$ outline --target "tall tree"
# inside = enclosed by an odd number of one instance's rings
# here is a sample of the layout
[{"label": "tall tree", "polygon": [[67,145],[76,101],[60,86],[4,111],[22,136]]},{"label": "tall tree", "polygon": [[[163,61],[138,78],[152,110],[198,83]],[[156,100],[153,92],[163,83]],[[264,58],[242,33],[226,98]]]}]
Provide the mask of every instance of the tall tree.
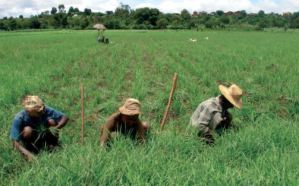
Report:
[{"label": "tall tree", "polygon": [[7,30],[7,29],[3,21],[4,20],[0,20],[0,30]]},{"label": "tall tree", "polygon": [[68,12],[69,17],[70,16],[74,14],[75,12],[74,13],[74,8],[71,6],[70,5]]},{"label": "tall tree", "polygon": [[191,14],[187,11],[189,10],[183,9],[181,12],[181,16],[184,21],[190,21],[191,17]]},{"label": "tall tree", "polygon": [[65,6],[62,4],[61,3],[58,7],[59,13],[65,13]]},{"label": "tall tree", "polygon": [[35,29],[39,29],[41,25],[41,24],[38,19],[37,17],[32,16],[30,19],[30,28]]},{"label": "tall tree", "polygon": [[16,20],[12,17],[10,17],[8,23],[8,29],[11,30],[16,30],[17,28],[17,24]]},{"label": "tall tree", "polygon": [[87,8],[85,8],[84,11],[84,15],[87,15],[88,16],[92,14],[92,10]]},{"label": "tall tree", "polygon": [[57,13],[57,8],[56,7],[52,7],[51,12],[52,16],[53,15]]},{"label": "tall tree", "polygon": [[157,21],[161,13],[158,9],[154,8],[149,8],[145,7],[147,8],[142,8],[136,9],[136,11],[134,13],[134,17],[136,21],[137,24],[142,24],[155,27],[157,25]]}]

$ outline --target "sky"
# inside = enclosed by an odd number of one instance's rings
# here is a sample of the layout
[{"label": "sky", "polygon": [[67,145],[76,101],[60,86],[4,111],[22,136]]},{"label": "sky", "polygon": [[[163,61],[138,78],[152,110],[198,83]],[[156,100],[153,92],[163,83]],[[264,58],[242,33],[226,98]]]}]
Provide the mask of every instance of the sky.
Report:
[{"label": "sky", "polygon": [[21,15],[28,17],[31,15],[36,15],[44,11],[49,10],[53,7],[58,7],[59,4],[64,4],[67,11],[70,6],[79,8],[80,10],[84,10],[84,8],[90,8],[94,13],[99,11],[104,12],[110,10],[114,11],[121,3],[130,5],[130,7],[134,9],[144,7],[149,7],[156,8],[165,13],[179,13],[183,9],[187,9],[191,13],[194,11],[203,11],[210,12],[218,10],[229,11],[245,10],[248,12],[258,12],[259,10],[263,10],[268,13],[271,12],[281,13],[286,12],[295,12],[299,11],[299,0],[134,0],[136,1],[130,0],[0,0],[0,18],[5,16],[9,17],[11,16],[15,17]]}]

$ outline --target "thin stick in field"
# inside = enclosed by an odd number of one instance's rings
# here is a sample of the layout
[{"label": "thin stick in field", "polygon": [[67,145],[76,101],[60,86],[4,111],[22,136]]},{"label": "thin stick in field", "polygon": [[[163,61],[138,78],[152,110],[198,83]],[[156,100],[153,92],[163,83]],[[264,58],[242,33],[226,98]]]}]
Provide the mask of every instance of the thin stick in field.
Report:
[{"label": "thin stick in field", "polygon": [[81,114],[82,118],[81,131],[81,141],[83,144],[84,140],[84,89],[83,84],[80,84],[81,100]]},{"label": "thin stick in field", "polygon": [[160,124],[160,127],[162,131],[163,129],[163,128],[167,119],[169,113],[173,98],[174,92],[176,88],[177,78],[177,73],[175,73],[173,77],[173,81],[172,86],[170,93],[169,99],[168,102],[165,113],[164,114],[163,118]]}]

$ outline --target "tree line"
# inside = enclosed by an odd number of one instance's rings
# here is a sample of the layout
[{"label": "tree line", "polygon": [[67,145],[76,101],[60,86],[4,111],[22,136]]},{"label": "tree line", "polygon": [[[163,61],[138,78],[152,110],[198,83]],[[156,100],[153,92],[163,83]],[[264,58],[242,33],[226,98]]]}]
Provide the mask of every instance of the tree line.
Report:
[{"label": "tree line", "polygon": [[287,12],[282,14],[274,13],[266,13],[262,10],[257,13],[248,13],[244,10],[232,12],[233,11],[225,12],[221,10],[209,13],[202,11],[194,11],[192,13],[185,9],[178,13],[162,13],[159,9],[144,7],[146,8],[131,9],[129,5],[122,4],[114,11],[98,12],[94,12],[90,9],[86,8],[81,12],[78,8],[70,7],[67,11],[62,3],[57,8],[53,6],[51,10],[42,12],[38,15],[25,18],[21,15],[17,17],[3,17],[0,21],[0,30],[8,30],[6,31],[21,29],[92,29],[92,26],[96,23],[102,23],[109,29],[195,29],[199,30],[208,29],[231,29],[254,30],[262,30],[265,28],[272,28],[274,27],[286,29],[291,28],[299,28],[299,12]]}]

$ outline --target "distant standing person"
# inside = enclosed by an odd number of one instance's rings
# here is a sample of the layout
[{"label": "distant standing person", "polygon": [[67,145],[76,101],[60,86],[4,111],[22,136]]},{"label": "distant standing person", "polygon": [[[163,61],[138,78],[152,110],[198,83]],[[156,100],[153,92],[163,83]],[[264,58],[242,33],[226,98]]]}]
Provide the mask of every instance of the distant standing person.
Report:
[{"label": "distant standing person", "polygon": [[231,127],[232,115],[227,110],[234,107],[241,109],[242,105],[242,101],[241,98],[243,94],[243,90],[234,84],[229,87],[223,85],[219,85],[219,89],[222,95],[215,97],[211,98],[199,104],[199,105],[191,117],[190,124],[195,127],[199,130],[198,135],[202,140],[208,144],[214,143],[214,139],[213,134],[215,130],[219,132],[230,127]]},{"label": "distant standing person", "polygon": [[145,135],[149,128],[148,124],[144,122],[140,121],[139,116],[141,112],[140,109],[141,105],[139,101],[138,100],[133,98],[128,98],[125,102],[121,107],[119,107],[118,111],[114,113],[110,116],[105,124],[101,127],[100,144],[103,147],[105,147],[107,143],[111,138],[111,133],[114,132],[118,132],[122,134],[130,136],[132,139],[136,139],[141,142],[145,142]]},{"label": "distant standing person", "polygon": [[[27,160],[31,160],[41,149],[45,148],[48,150],[52,150],[56,146],[60,144],[58,140],[59,136],[58,133],[60,129],[64,127],[68,123],[68,118],[62,113],[50,107],[44,105],[41,99],[37,96],[26,96],[22,102],[24,109],[16,115],[13,121],[10,136],[14,147],[24,155]],[[49,130],[50,126],[53,130]]]}]

